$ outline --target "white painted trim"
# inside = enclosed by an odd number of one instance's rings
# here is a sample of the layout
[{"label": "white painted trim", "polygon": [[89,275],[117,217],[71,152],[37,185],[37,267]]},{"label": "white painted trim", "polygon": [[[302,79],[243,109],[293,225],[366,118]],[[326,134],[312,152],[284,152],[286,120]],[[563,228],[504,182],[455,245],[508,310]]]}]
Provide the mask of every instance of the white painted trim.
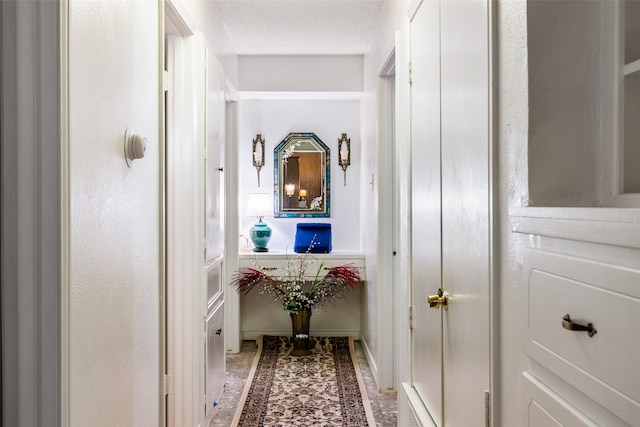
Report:
[{"label": "white painted trim", "polygon": [[514,207],[509,209],[509,216],[514,217],[531,218],[584,221],[631,223],[632,224],[640,222],[640,209],[613,208],[601,207]]},{"label": "white painted trim", "polygon": [[354,91],[239,91],[238,96],[240,100],[360,100],[363,94],[362,92]]},{"label": "white painted trim", "polygon": [[488,121],[489,169],[488,173],[489,183],[489,277],[488,289],[489,321],[489,426],[497,427],[496,414],[500,414],[500,402],[494,397],[499,396],[498,387],[500,380],[501,365],[499,361],[500,347],[500,320],[501,316],[499,295],[500,271],[500,262],[499,251],[501,238],[499,216],[499,164],[498,155],[499,149],[498,98],[498,62],[499,58],[498,41],[498,8],[489,0],[487,4],[488,30],[488,64],[489,92]]},{"label": "white painted trim", "polygon": [[389,225],[397,226],[394,222],[394,190],[397,178],[393,173],[394,169],[392,163],[395,158],[393,151],[395,147],[394,131],[395,125],[395,101],[394,97],[395,76],[396,58],[395,42],[392,49],[387,55],[379,68],[382,73],[378,75],[377,88],[377,120],[378,124],[377,137],[377,177],[391,177],[391,179],[378,179],[377,228],[378,239],[376,254],[376,299],[377,305],[376,310],[377,352],[375,356],[376,364],[380,367],[376,371],[375,379],[379,390],[396,390],[396,375],[395,362],[396,346],[394,329],[395,325],[395,306],[388,303],[394,300],[394,292],[395,286],[393,274],[394,268],[394,244],[393,240],[394,232]]},{"label": "white painted trim", "polygon": [[166,26],[167,33],[171,35],[185,37],[194,35],[197,31],[197,27],[188,15],[181,4],[176,0],[164,0],[164,7],[165,19],[169,21],[167,27]]},{"label": "white painted trim", "polygon": [[157,207],[158,211],[158,252],[158,291],[159,295],[158,306],[158,318],[159,322],[158,329],[158,382],[159,386],[158,401],[158,426],[165,427],[167,423],[166,410],[166,401],[164,393],[166,358],[167,360],[167,326],[166,322],[167,312],[167,278],[166,269],[168,262],[166,237],[167,215],[166,207],[167,195],[166,181],[167,173],[167,153],[165,129],[166,117],[164,98],[165,40],[165,3],[158,2],[158,9],[157,18],[158,22],[157,31],[158,54],[157,59],[158,84],[157,88],[158,110],[158,127],[157,132],[160,142],[158,148],[158,178],[159,198]]},{"label": "white painted trim", "polygon": [[[351,337],[355,340],[359,340],[361,339],[359,330],[317,330],[313,329],[312,336],[329,337]],[[256,340],[260,335],[283,336],[291,336],[291,328],[287,329],[261,330],[244,330],[244,340]]]},{"label": "white painted trim", "polygon": [[[411,303],[410,273],[411,269],[411,169],[410,152],[411,148],[410,133],[410,88],[408,76],[409,72],[410,50],[410,18],[408,15],[401,24],[401,28],[396,34],[396,129],[395,133],[396,141],[396,173],[395,182],[396,200],[394,204],[398,220],[395,247],[398,253],[394,262],[394,283],[396,283],[396,358],[397,384],[411,380],[411,332],[409,326],[409,307]],[[399,426],[406,422],[399,413]],[[402,395],[398,389],[400,400]]]},{"label": "white painted trim", "polygon": [[201,278],[199,259],[202,255],[198,231],[197,195],[194,191],[198,184],[195,171],[201,157],[196,144],[196,78],[196,37],[171,37],[168,42],[168,66],[172,70],[170,88],[172,92],[167,107],[168,117],[167,156],[173,158],[167,169],[167,274],[168,310],[173,312],[168,327],[173,335],[170,339],[173,363],[170,359],[167,369],[173,377],[173,390],[175,398],[174,413],[169,415],[168,426],[194,426],[200,419],[196,412],[198,395],[195,391],[199,379],[195,377],[199,352],[199,340],[198,300],[200,293],[190,284],[199,282]]},{"label": "white painted trim", "polygon": [[395,39],[394,37],[394,42],[390,46],[387,51],[385,58],[378,70],[378,76],[381,77],[395,75],[395,64],[396,66],[395,57],[395,52],[396,48]]},{"label": "white painted trim", "polygon": [[[239,200],[236,196],[227,198],[225,213],[225,271],[223,283],[225,298],[225,330],[226,350],[231,353],[239,353],[243,339],[242,334],[241,298],[238,293],[228,289],[227,284],[239,266],[238,256],[239,250]],[[227,165],[238,165],[238,103],[228,101],[226,107],[227,123],[225,161]],[[239,175],[238,168],[227,167],[225,174],[225,195],[238,195]],[[227,81],[227,88],[235,89]]]},{"label": "white painted trim", "polygon": [[425,0],[413,0],[413,2],[410,6],[407,11],[407,19],[412,20],[417,12],[420,6],[423,2]]},{"label": "white painted trim", "polygon": [[[376,386],[378,383],[377,379],[378,377],[378,367],[374,355],[371,350],[365,338],[361,336],[360,341],[364,355],[367,362],[373,378],[376,382]],[[382,390],[378,385],[377,387],[380,392],[384,392],[386,390]]]},{"label": "white painted trim", "polygon": [[[231,82],[227,79],[225,82],[225,100],[228,102],[234,102],[239,100],[239,95],[237,90]],[[228,127],[229,123],[227,123]]]},{"label": "white painted trim", "polygon": [[594,243],[634,248],[640,248],[640,209],[590,208],[521,208],[512,210],[510,215],[512,232]]},{"label": "white painted trim", "polygon": [[416,424],[421,427],[438,427],[431,418],[422,400],[414,388],[408,383],[402,383],[402,393],[406,399],[412,415]]}]

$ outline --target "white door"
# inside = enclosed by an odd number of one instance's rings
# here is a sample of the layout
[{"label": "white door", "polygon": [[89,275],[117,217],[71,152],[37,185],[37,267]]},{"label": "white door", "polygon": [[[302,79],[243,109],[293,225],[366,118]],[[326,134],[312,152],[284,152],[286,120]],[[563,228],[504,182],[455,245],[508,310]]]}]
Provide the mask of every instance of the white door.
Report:
[{"label": "white door", "polygon": [[440,93],[440,75],[439,2],[429,1],[422,4],[411,21],[411,145],[412,177],[411,181],[412,195],[412,289],[411,294],[413,311],[412,352],[413,385],[428,409],[436,425],[442,425],[442,315],[440,310],[429,309],[426,301],[429,294],[434,293],[441,287],[442,278],[441,263],[441,228]]},{"label": "white door", "polygon": [[[485,399],[490,386],[489,319],[489,295],[491,240],[489,110],[489,3],[480,0],[448,1],[422,3],[411,23],[411,55],[412,77],[411,95],[412,149],[412,285],[413,324],[412,339],[413,384],[437,426],[486,426]],[[426,298],[439,293],[449,295],[446,307],[430,308]]]}]

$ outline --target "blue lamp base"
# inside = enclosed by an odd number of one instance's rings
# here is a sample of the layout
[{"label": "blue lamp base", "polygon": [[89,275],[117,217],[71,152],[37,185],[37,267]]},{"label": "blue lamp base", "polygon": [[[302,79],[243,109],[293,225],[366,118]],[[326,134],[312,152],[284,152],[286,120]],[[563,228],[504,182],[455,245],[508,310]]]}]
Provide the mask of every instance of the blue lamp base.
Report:
[{"label": "blue lamp base", "polygon": [[264,222],[260,220],[251,228],[249,233],[252,241],[254,245],[253,252],[268,252],[267,244],[271,237],[271,228]]}]

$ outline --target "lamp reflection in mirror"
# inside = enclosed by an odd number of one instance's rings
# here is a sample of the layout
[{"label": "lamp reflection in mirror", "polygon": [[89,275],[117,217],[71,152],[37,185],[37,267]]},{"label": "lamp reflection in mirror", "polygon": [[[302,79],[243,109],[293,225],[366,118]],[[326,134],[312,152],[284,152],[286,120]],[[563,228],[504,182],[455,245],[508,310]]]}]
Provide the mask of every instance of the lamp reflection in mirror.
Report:
[{"label": "lamp reflection in mirror", "polygon": [[295,184],[291,183],[285,185],[285,191],[287,196],[291,198],[294,195],[295,191]]},{"label": "lamp reflection in mirror", "polygon": [[307,206],[306,200],[307,192],[305,189],[300,189],[299,192],[298,203],[298,207],[301,208],[306,208]]},{"label": "lamp reflection in mirror", "polygon": [[246,214],[248,216],[254,216],[258,218],[258,221],[251,228],[249,234],[254,245],[253,252],[268,252],[267,244],[271,237],[271,228],[263,221],[263,217],[273,214],[270,195],[266,193],[252,193],[249,197]]},{"label": "lamp reflection in mirror", "polygon": [[258,187],[260,187],[260,169],[264,166],[265,162],[265,141],[262,139],[261,134],[257,134],[255,139],[253,141],[252,149],[253,165],[257,171]]},{"label": "lamp reflection in mirror", "polygon": [[346,172],[347,168],[350,164],[350,138],[347,138],[347,133],[342,133],[342,135],[338,142],[339,159],[338,160],[339,165],[343,169],[344,177],[344,186],[346,186]]}]

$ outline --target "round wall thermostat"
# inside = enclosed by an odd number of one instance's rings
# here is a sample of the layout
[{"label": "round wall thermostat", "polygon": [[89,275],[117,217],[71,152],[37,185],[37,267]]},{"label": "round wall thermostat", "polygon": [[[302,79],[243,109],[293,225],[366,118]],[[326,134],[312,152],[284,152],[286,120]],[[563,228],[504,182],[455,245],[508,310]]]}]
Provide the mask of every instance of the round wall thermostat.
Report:
[{"label": "round wall thermostat", "polygon": [[128,166],[131,167],[131,163],[136,159],[140,159],[144,157],[146,149],[146,138],[141,135],[133,133],[129,133],[126,129],[124,140],[124,152],[126,161]]}]

